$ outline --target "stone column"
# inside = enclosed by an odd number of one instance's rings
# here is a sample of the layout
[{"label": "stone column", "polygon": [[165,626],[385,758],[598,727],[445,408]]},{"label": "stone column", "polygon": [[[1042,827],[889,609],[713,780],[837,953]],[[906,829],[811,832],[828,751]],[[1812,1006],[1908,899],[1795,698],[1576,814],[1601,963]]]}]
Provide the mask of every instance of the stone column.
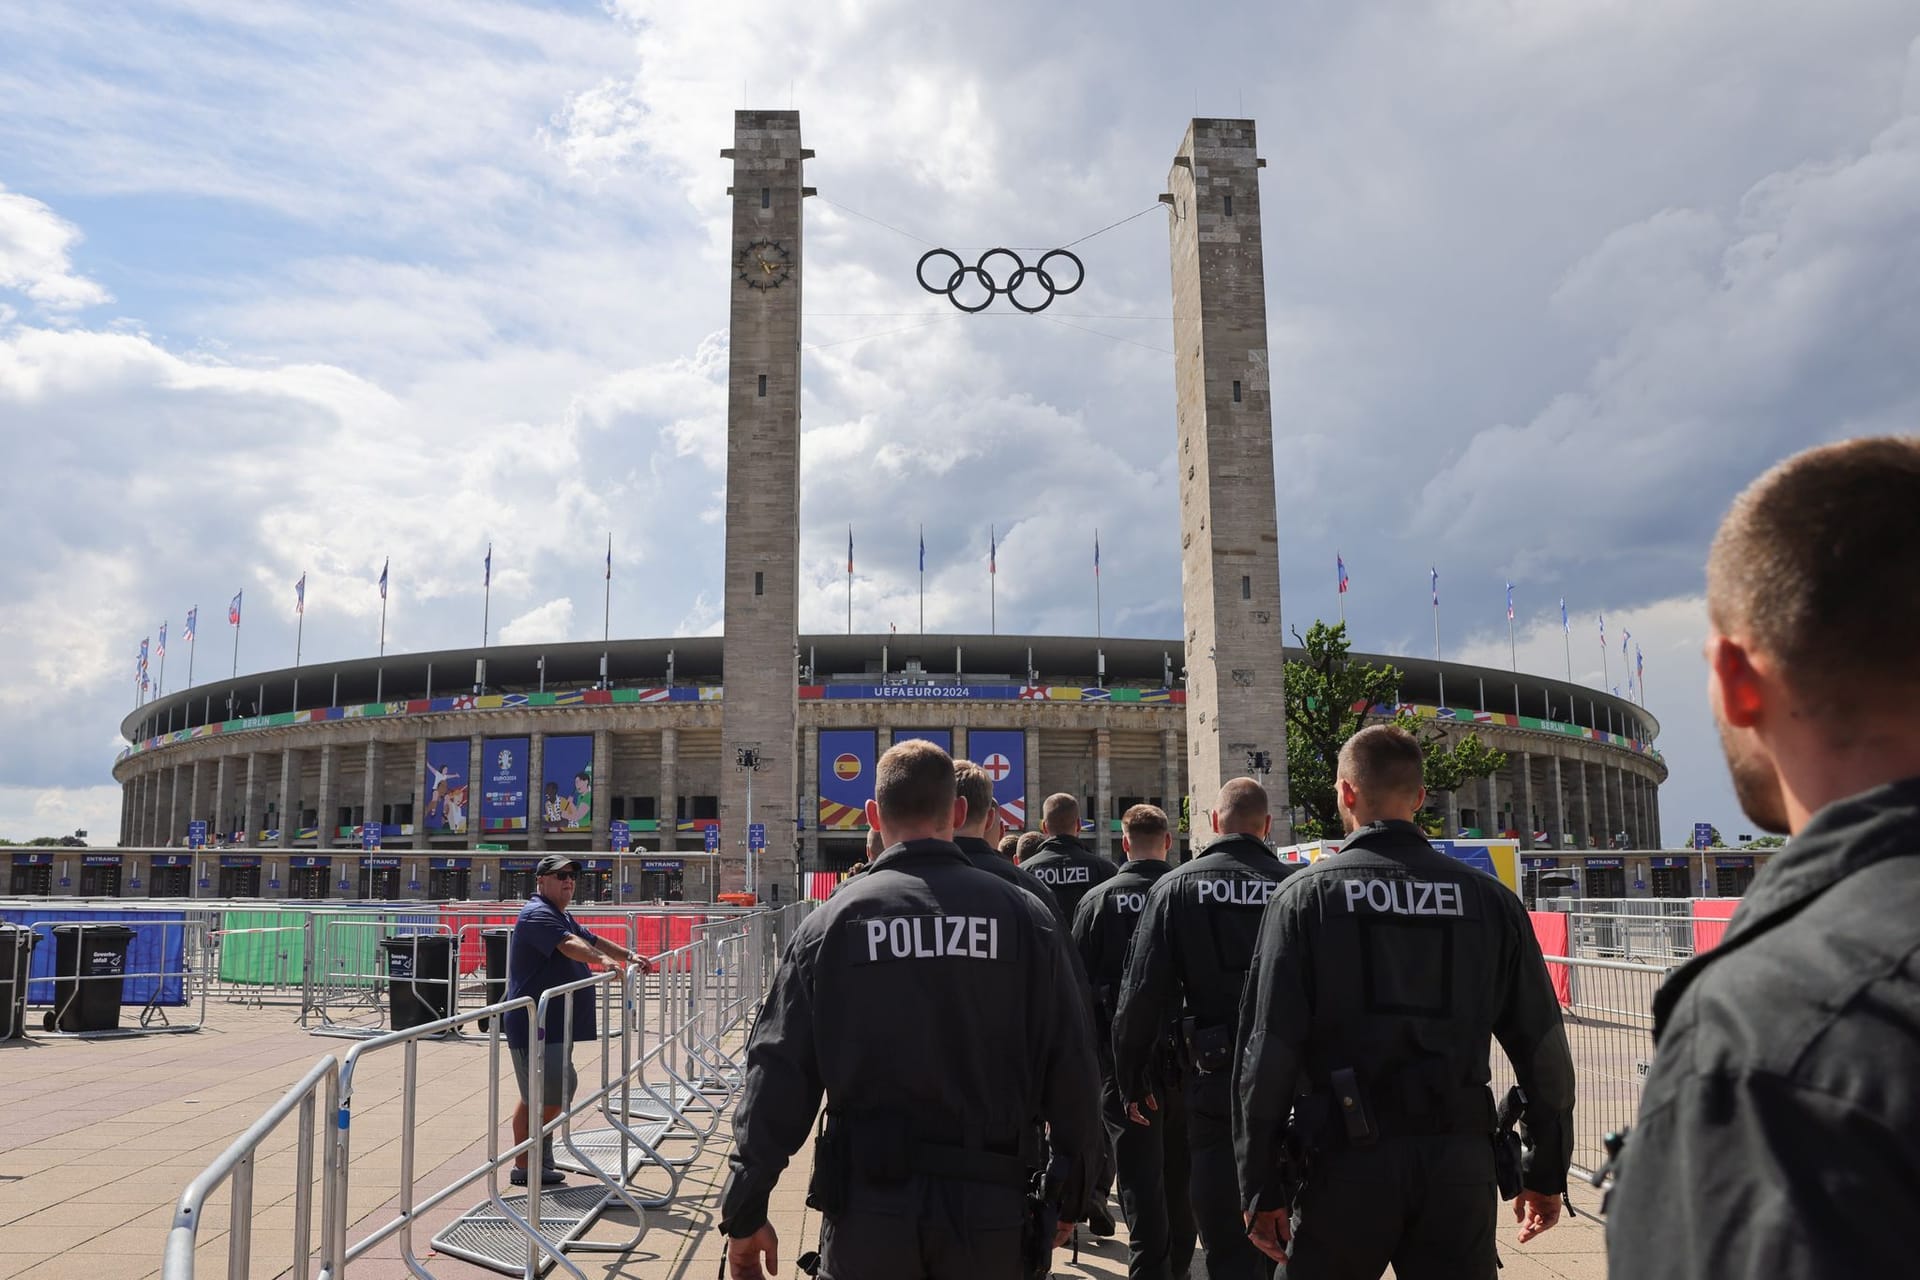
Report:
[{"label": "stone column", "polygon": [[593,731],[593,793],[591,815],[591,847],[596,850],[610,849],[611,800],[615,790],[611,731],[603,728]]},{"label": "stone column", "polygon": [[528,800],[527,848],[530,853],[546,849],[544,798],[544,732],[534,732],[529,735],[529,751],[527,769],[529,795]]},{"label": "stone column", "polygon": [[817,726],[808,725],[801,728],[802,758],[800,815],[805,824],[803,839],[802,858],[807,869],[819,869],[819,730]]},{"label": "stone column", "polygon": [[482,810],[484,802],[484,735],[472,734],[469,740],[469,803],[467,815],[466,847],[470,849],[482,840]]},{"label": "stone column", "polygon": [[876,729],[876,760],[893,746],[893,732],[891,728],[883,726]]},{"label": "stone column", "polygon": [[297,830],[299,816],[296,790],[299,776],[299,752],[292,748],[282,750],[280,785],[277,801],[278,811],[278,837],[274,842],[277,847],[284,849],[292,847]]},{"label": "stone column", "polygon": [[660,779],[657,806],[657,847],[662,850],[677,849],[677,728],[668,725],[660,731]]},{"label": "stone column", "polygon": [[1550,757],[1554,804],[1553,811],[1554,827],[1551,844],[1554,849],[1566,848],[1566,834],[1568,830],[1566,797],[1563,782],[1561,758],[1557,754]]},{"label": "stone column", "polygon": [[1582,757],[1576,760],[1579,769],[1580,781],[1580,802],[1579,806],[1580,826],[1576,834],[1575,848],[1584,849],[1590,845],[1594,825],[1588,785],[1588,769],[1586,760]]},{"label": "stone column", "polygon": [[957,760],[964,759],[970,759],[968,752],[968,730],[966,726],[955,726],[952,730],[953,757]]},{"label": "stone column", "polygon": [[146,777],[144,773],[136,772],[123,790],[126,799],[123,806],[126,810],[130,844],[136,847],[143,847],[146,843],[144,830]]},{"label": "stone column", "polygon": [[[204,820],[207,816],[205,810],[206,792],[203,780],[202,762],[196,759],[191,766],[186,820]],[[180,834],[184,841],[185,831],[184,826]]]},{"label": "stone column", "polygon": [[1599,779],[1601,842],[1602,847],[1610,847],[1614,831],[1607,766],[1604,759],[1598,765]]},{"label": "stone column", "polygon": [[241,843],[246,847],[252,847],[256,844],[262,819],[261,786],[264,782],[263,771],[260,766],[260,752],[250,750],[245,757],[245,773],[241,791],[241,824],[243,835]]},{"label": "stone column", "polygon": [[323,849],[334,847],[336,836],[338,797],[338,745],[324,742],[320,749],[318,792],[316,803],[316,848]]},{"label": "stone column", "polygon": [[413,808],[415,830],[411,842],[411,847],[417,851],[430,849],[427,827],[427,807],[430,796],[427,785],[426,774],[428,739],[423,736],[416,742],[413,775],[413,793],[415,797]]},{"label": "stone column", "polygon": [[1482,781],[1482,792],[1485,800],[1484,809],[1480,816],[1479,826],[1484,836],[1492,838],[1498,830],[1498,806],[1497,773],[1488,774]]},{"label": "stone column", "polygon": [[1111,731],[1102,726],[1094,731],[1095,783],[1094,850],[1103,856],[1112,857],[1113,839],[1111,828],[1112,794],[1111,779]]},{"label": "stone column", "polygon": [[[363,824],[379,824],[382,820],[381,808],[384,801],[383,773],[384,765],[384,743],[376,739],[368,742],[365,747],[365,777],[363,791]],[[364,846],[364,832],[360,840]]]},{"label": "stone column", "polygon": [[1181,861],[1180,804],[1184,796],[1180,778],[1181,748],[1179,735],[1174,729],[1163,729],[1161,735],[1162,768],[1163,772],[1162,801],[1174,832],[1173,862]]},{"label": "stone column", "polygon": [[1041,813],[1046,793],[1039,775],[1040,749],[1040,730],[1030,727],[1024,730],[1026,761],[1025,759],[1027,830],[1040,830]]},{"label": "stone column", "polygon": [[180,804],[180,776],[183,768],[176,764],[169,771],[169,787],[167,828],[162,843],[170,845],[178,843],[183,832]]},{"label": "stone column", "polygon": [[1452,788],[1447,793],[1447,827],[1444,838],[1456,838],[1461,827],[1459,796],[1459,788]]},{"label": "stone column", "polygon": [[209,843],[215,833],[231,834],[225,831],[229,821],[228,811],[228,776],[231,759],[223,756],[214,760],[213,809],[213,820],[210,825]]},{"label": "stone column", "polygon": [[1519,825],[1521,849],[1532,851],[1535,847],[1534,832],[1534,803],[1533,758],[1531,753],[1523,751],[1521,757],[1522,783],[1522,802],[1526,814]]}]

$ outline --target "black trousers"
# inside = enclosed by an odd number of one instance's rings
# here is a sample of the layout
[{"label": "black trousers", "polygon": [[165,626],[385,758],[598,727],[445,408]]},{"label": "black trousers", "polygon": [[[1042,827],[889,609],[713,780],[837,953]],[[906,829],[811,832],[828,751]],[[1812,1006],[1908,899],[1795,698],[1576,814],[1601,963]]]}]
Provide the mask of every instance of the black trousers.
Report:
[{"label": "black trousers", "polygon": [[1498,1202],[1490,1142],[1482,1135],[1451,1137],[1385,1139],[1366,1149],[1335,1149],[1317,1158],[1299,1203],[1287,1274],[1288,1280],[1378,1280],[1390,1263],[1398,1280],[1493,1280],[1497,1273],[1496,1236]]},{"label": "black trousers", "polygon": [[1190,1076],[1187,1083],[1189,1149],[1191,1153],[1190,1191],[1192,1211],[1205,1251],[1206,1270],[1210,1280],[1270,1280],[1274,1265],[1248,1240],[1239,1189],[1231,1125],[1229,1073],[1219,1072],[1204,1076]]},{"label": "black trousers", "polygon": [[1157,1096],[1159,1110],[1141,1112],[1152,1122],[1145,1126],[1131,1122],[1111,1078],[1103,1090],[1103,1112],[1112,1147],[1123,1215],[1129,1230],[1129,1280],[1185,1280],[1194,1253],[1196,1230],[1189,1187],[1191,1166],[1185,1093],[1178,1089]]},{"label": "black trousers", "polygon": [[821,1227],[819,1280],[1023,1280],[1022,1242],[1025,1222],[1025,1191],[977,1183],[915,1176],[900,1184],[881,1188],[855,1184],[848,1209],[825,1217]]}]

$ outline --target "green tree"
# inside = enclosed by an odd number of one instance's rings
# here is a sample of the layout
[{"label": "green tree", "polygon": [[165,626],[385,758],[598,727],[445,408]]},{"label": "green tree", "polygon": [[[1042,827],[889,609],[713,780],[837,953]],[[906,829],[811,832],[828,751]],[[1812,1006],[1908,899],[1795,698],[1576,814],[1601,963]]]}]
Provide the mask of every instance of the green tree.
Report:
[{"label": "green tree", "polygon": [[[1364,726],[1370,707],[1394,704],[1402,675],[1396,668],[1352,661],[1344,622],[1330,626],[1317,620],[1303,639],[1296,630],[1293,635],[1306,652],[1305,660],[1286,663],[1289,783],[1291,801],[1308,815],[1296,828],[1301,840],[1337,837],[1341,830],[1334,786],[1338,752],[1350,736]],[[1445,733],[1403,711],[1395,719],[1420,741],[1425,755],[1425,783],[1430,792],[1453,790],[1472,778],[1487,776],[1505,766],[1506,754],[1486,746],[1475,732],[1450,742]],[[1438,832],[1440,816],[1428,811],[1421,825],[1431,834]]]}]

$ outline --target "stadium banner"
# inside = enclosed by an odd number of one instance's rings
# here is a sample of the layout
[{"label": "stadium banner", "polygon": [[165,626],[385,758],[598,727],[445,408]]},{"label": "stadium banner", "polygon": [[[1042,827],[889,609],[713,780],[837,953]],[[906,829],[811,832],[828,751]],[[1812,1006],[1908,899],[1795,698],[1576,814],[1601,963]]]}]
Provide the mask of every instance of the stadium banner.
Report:
[{"label": "stadium banner", "polygon": [[469,805],[469,740],[428,741],[427,748],[425,790],[427,797],[425,825],[428,832],[434,834],[466,834]]},{"label": "stadium banner", "polygon": [[593,739],[591,735],[549,736],[544,741],[542,812],[544,830],[549,833],[588,832],[592,830]]},{"label": "stadium banner", "polygon": [[481,832],[525,831],[528,825],[528,787],[529,739],[525,737],[484,739],[482,755],[482,779]]},{"label": "stadium banner", "polygon": [[864,803],[873,797],[877,734],[871,730],[821,730],[818,736],[819,778],[818,824],[821,830],[865,830]]},{"label": "stadium banner", "polygon": [[1520,892],[1519,871],[1519,847],[1517,841],[1493,839],[1437,839],[1430,842],[1438,850],[1498,879],[1516,894]]},{"label": "stadium banner", "polygon": [[1017,831],[1026,827],[1026,735],[1024,730],[996,730],[974,729],[968,733],[969,756],[984,769],[993,781],[995,801],[1008,828]]},{"label": "stadium banner", "polygon": [[953,751],[952,736],[951,730],[941,729],[894,729],[892,737],[894,744],[904,741],[917,739],[929,741],[951,756]]}]

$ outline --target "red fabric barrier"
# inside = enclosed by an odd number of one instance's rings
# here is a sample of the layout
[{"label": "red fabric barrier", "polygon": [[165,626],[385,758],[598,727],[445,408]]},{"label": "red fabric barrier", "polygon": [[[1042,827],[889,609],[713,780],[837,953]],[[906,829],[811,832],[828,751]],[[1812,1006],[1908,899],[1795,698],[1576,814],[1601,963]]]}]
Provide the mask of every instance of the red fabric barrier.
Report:
[{"label": "red fabric barrier", "polygon": [[1712,949],[1723,940],[1729,922],[1739,903],[1739,899],[1695,899],[1692,903],[1694,949],[1696,954]]},{"label": "red fabric barrier", "polygon": [[458,941],[459,954],[458,971],[464,977],[484,972],[484,945],[478,927],[501,926],[511,927],[517,918],[518,906],[507,907],[499,904],[453,904],[441,908],[438,922],[450,929]]},{"label": "red fabric barrier", "polygon": [[662,916],[638,916],[634,920],[637,939],[634,950],[650,958],[663,954],[665,950],[666,922]]},{"label": "red fabric barrier", "polygon": [[[1569,940],[1568,916],[1564,913],[1533,911],[1529,913],[1535,935],[1544,956],[1566,956]],[[1564,1008],[1571,1004],[1571,988],[1570,967],[1565,964],[1548,963],[1547,968],[1556,997]]]}]

